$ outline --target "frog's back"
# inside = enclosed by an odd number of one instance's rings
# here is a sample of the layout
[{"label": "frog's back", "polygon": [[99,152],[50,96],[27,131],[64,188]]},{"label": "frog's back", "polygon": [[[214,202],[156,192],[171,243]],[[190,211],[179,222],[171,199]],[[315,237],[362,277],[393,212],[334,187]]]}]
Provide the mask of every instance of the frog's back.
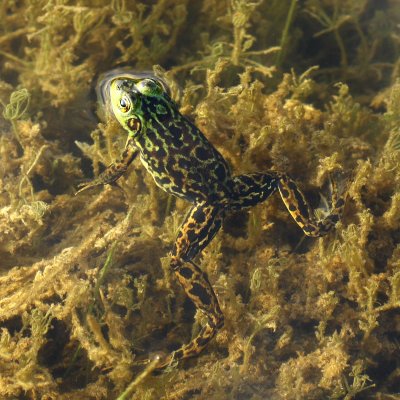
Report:
[{"label": "frog's back", "polygon": [[182,115],[173,107],[166,108],[159,104],[150,104],[147,109],[147,113],[142,116],[147,123],[145,131],[137,141],[137,145],[140,149],[142,162],[159,186],[168,192],[192,202],[207,200],[211,202],[225,200],[232,189],[231,176],[228,165],[221,155],[212,145],[195,125]]}]

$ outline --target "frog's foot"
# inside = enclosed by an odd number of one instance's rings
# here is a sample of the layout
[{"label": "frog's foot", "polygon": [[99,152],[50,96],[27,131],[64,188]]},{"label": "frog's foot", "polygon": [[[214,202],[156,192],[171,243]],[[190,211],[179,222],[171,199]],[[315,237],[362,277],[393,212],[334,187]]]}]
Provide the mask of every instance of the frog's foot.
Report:
[{"label": "frog's foot", "polygon": [[110,165],[95,179],[87,183],[84,183],[80,189],[75,193],[77,194],[94,187],[107,184],[112,184],[126,172],[128,164],[119,162],[115,162]]},{"label": "frog's foot", "polygon": [[316,237],[322,236],[328,233],[340,219],[343,212],[344,204],[344,189],[345,187],[343,177],[339,173],[329,177],[329,199],[321,195],[320,205],[314,212],[309,206],[304,196],[294,181],[286,175],[280,174],[278,188],[283,201],[293,218],[307,236]]},{"label": "frog's foot", "polygon": [[135,360],[135,364],[141,366],[147,366],[152,363],[156,361],[155,369],[160,369],[164,368],[168,365],[171,365],[173,360],[172,355],[172,353],[169,354],[162,352],[151,353],[147,358],[141,358],[137,360]]},{"label": "frog's foot", "polygon": [[338,172],[333,173],[335,174],[329,174],[329,178],[326,185],[323,189],[322,193],[320,193],[320,201],[319,206],[315,209],[314,213],[316,217],[317,221],[322,221],[327,218],[332,214],[336,214],[340,217],[343,211],[344,201],[343,201],[346,188],[346,183],[345,179],[344,174]]},{"label": "frog's foot", "polygon": [[156,359],[158,360],[155,369],[161,369],[176,365],[180,360],[191,357],[197,356],[206,346],[209,342],[215,335],[218,329],[222,324],[222,318],[219,326],[213,326],[212,322],[208,322],[205,326],[203,326],[199,333],[193,340],[174,351],[168,354],[161,353],[157,353],[148,358],[147,362],[149,363]]},{"label": "frog's foot", "polygon": [[[202,352],[202,351],[217,333],[218,329],[222,327],[223,323],[223,316],[214,293],[205,275],[197,267],[190,264],[185,264],[177,268],[176,273],[180,282],[191,299],[197,307],[207,315],[208,321],[201,329],[199,333],[189,343],[185,344],[176,350],[168,354],[162,353],[156,353],[144,360],[139,362],[140,365],[146,365],[151,363],[152,361],[157,360],[155,369],[162,369],[174,365],[183,359],[196,356]],[[188,275],[190,269],[193,274],[193,280],[185,278],[183,275]]]}]

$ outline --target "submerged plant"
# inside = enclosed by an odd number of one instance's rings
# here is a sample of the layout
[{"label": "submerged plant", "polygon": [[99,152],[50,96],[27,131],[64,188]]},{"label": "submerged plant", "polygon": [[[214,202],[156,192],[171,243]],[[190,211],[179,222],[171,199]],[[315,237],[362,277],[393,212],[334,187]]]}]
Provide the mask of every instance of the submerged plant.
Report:
[{"label": "submerged plant", "polygon": [[[0,398],[98,399],[119,398],[146,399],[269,399],[392,398],[399,392],[398,310],[400,306],[399,235],[400,186],[399,85],[400,12],[396,1],[294,0],[205,0],[103,1],[4,0],[0,6]],[[167,83],[181,116],[199,128],[229,164],[234,175],[270,170],[290,174],[301,186],[314,208],[320,204],[320,219],[329,205],[330,186],[323,186],[331,174],[339,178],[339,193],[348,192],[343,218],[335,232],[320,239],[307,239],[292,221],[276,195],[254,209],[229,215],[219,233],[195,262],[209,276],[226,322],[200,357],[178,363],[162,373],[151,373],[155,365],[144,366],[142,361],[153,354],[172,351],[196,337],[207,319],[191,306],[180,289],[169,266],[177,229],[187,213],[187,203],[161,192],[136,160],[116,184],[74,195],[80,183],[95,179],[118,157],[126,143],[125,134],[113,117],[98,122],[93,92],[97,77],[105,71],[125,66],[151,72],[156,63],[155,75]]]}]

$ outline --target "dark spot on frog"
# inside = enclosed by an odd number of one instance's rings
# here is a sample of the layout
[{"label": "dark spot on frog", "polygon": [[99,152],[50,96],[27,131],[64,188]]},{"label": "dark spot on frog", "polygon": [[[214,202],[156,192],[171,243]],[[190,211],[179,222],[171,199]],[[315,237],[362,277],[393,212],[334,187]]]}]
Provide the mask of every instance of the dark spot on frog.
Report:
[{"label": "dark spot on frog", "polygon": [[204,161],[210,159],[214,158],[213,157],[211,153],[207,148],[200,146],[198,146],[195,150],[195,155],[199,160]]},{"label": "dark spot on frog", "polygon": [[190,268],[184,267],[179,269],[179,274],[185,278],[185,279],[189,279],[192,278],[193,274],[193,272]]},{"label": "dark spot on frog", "polygon": [[210,305],[211,303],[211,298],[209,294],[205,288],[201,285],[195,282],[190,290],[190,294],[191,294],[199,298],[201,302],[205,305]]}]

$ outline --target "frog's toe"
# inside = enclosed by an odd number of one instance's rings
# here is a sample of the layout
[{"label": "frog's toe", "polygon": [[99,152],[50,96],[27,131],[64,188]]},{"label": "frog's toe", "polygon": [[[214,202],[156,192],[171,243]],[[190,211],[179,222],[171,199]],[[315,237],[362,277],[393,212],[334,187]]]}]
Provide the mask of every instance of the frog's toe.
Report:
[{"label": "frog's toe", "polygon": [[102,183],[97,180],[91,180],[93,181],[89,181],[78,184],[78,189],[75,194],[76,195],[94,187],[101,185]]},{"label": "frog's toe", "polygon": [[173,360],[173,356],[171,353],[167,353],[163,352],[159,351],[161,352],[157,352],[149,354],[147,358],[143,359],[136,360],[137,365],[146,366],[153,363],[155,364],[155,369],[162,369],[170,365]]},{"label": "frog's toe", "polygon": [[329,175],[330,184],[332,188],[331,190],[334,195],[335,193],[337,198],[338,198],[344,195],[347,189],[347,187],[349,180],[349,176],[342,171],[340,170],[334,172]]},{"label": "frog's toe", "polygon": [[332,214],[341,214],[342,208],[344,204],[343,196],[346,191],[346,185],[347,181],[345,174],[341,171],[336,171],[329,174],[329,177],[320,194],[320,202],[318,206],[315,210],[315,215],[318,221],[322,221],[323,220]]}]

